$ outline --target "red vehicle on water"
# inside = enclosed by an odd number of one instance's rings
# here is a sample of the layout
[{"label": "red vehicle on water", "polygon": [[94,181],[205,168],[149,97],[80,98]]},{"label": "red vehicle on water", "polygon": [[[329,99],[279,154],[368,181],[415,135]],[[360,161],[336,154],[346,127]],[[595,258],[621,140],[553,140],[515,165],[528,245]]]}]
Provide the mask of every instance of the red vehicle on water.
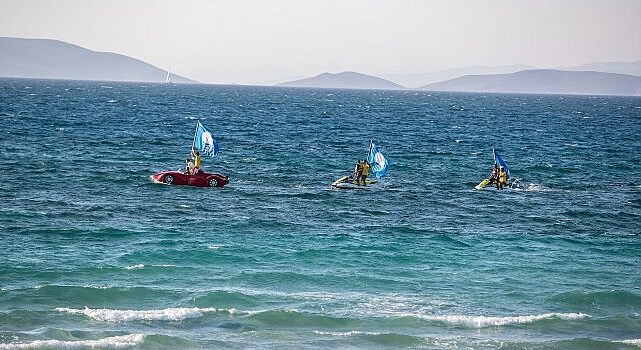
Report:
[{"label": "red vehicle on water", "polygon": [[180,171],[162,171],[151,176],[151,180],[156,183],[160,183],[172,185],[184,185],[202,187],[222,187],[229,183],[229,177],[216,173],[207,173],[203,171],[199,171],[195,174],[191,174]]}]

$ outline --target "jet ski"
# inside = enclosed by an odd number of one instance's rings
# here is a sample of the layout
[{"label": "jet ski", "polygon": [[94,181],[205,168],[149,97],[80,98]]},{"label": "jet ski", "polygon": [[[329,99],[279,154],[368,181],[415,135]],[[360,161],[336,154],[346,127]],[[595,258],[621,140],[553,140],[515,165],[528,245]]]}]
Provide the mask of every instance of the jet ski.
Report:
[{"label": "jet ski", "polygon": [[364,189],[368,186],[374,185],[379,181],[373,180],[368,179],[364,182],[361,180],[356,180],[351,176],[343,176],[332,183],[331,186],[335,188],[346,189]]}]

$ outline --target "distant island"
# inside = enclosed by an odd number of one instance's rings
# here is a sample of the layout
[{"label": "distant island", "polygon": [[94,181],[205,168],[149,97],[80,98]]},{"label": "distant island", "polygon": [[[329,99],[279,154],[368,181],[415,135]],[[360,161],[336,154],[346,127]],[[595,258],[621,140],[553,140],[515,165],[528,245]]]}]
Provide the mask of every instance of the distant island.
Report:
[{"label": "distant island", "polygon": [[[380,77],[349,71],[334,74],[323,73],[313,77],[285,82],[274,86],[287,87],[394,90],[408,89],[434,91],[557,94],[617,95],[632,96],[641,96],[641,61],[631,62],[602,62],[555,69],[537,69],[529,66],[517,65],[495,67],[477,66],[449,69],[433,73],[385,75],[386,79]],[[79,80],[157,82],[164,82],[168,72],[138,59],[115,53],[97,52],[58,40],[0,37],[0,77]],[[171,83],[199,83],[179,75],[171,74]],[[396,83],[401,81],[406,86]]]},{"label": "distant island", "polygon": [[557,69],[567,71],[592,71],[610,73],[627,74],[625,75],[641,76],[641,61],[635,61],[633,62],[605,62],[591,63],[578,66],[570,67],[563,67]]},{"label": "distant island", "polygon": [[468,75],[442,82],[430,84],[420,88],[421,90],[438,91],[473,92],[520,93],[551,94],[575,94],[641,96],[641,77],[622,74],[587,71],[566,71],[546,69],[538,69],[536,70],[527,70],[506,74],[478,75]]},{"label": "distant island", "polygon": [[[57,40],[43,39],[29,39],[0,37],[0,77],[55,79],[82,80],[115,81],[158,82],[164,82],[168,72],[143,61],[119,54],[113,53],[92,51],[78,46]],[[171,83],[197,83],[197,82],[179,75],[171,74]]]},{"label": "distant island", "polygon": [[389,74],[381,76],[384,78],[410,88],[418,88],[433,83],[440,82],[467,75],[476,75],[499,74],[513,73],[519,71],[537,68],[525,65],[510,65],[508,66],[499,66],[495,67],[485,66],[473,66],[447,69],[425,73],[411,74]]},{"label": "distant island", "polygon": [[315,77],[298,80],[277,84],[277,86],[294,87],[325,88],[361,89],[368,89],[391,90],[405,89],[404,87],[390,81],[377,77],[354,72],[344,72],[336,74],[323,73]]}]

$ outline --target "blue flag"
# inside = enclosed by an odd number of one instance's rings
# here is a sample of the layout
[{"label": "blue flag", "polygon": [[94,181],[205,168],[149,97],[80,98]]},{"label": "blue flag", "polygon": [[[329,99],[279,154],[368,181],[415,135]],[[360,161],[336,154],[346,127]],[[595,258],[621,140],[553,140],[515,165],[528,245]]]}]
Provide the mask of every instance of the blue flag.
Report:
[{"label": "blue flag", "polygon": [[387,171],[389,166],[389,162],[381,152],[379,147],[373,144],[372,145],[371,150],[368,158],[368,162],[371,167],[371,171],[377,179],[385,175]]},{"label": "blue flag", "polygon": [[493,151],[495,160],[495,164],[499,166],[504,168],[508,179],[510,178],[510,172],[509,168],[507,164],[493,148]]},{"label": "blue flag", "polygon": [[216,157],[219,152],[219,146],[218,142],[214,139],[212,134],[198,121],[195,135],[194,140],[193,148],[198,151],[204,154],[212,157]]}]

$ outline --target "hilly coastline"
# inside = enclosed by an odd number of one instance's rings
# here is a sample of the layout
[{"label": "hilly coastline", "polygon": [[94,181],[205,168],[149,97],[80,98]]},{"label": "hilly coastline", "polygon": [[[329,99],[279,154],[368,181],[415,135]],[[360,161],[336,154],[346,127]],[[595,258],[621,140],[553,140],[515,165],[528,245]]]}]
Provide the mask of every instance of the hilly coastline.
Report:
[{"label": "hilly coastline", "polygon": [[[92,51],[79,46],[56,40],[44,39],[29,39],[0,37],[0,77],[52,79],[83,80],[114,81],[164,82],[167,72],[143,61],[123,55],[114,53]],[[171,74],[172,83],[196,83],[198,82],[179,75]]]},{"label": "hilly coastline", "polygon": [[373,76],[354,72],[344,72],[336,74],[323,73],[315,77],[298,80],[277,84],[277,86],[292,87],[325,88],[361,89],[369,89],[392,90],[405,89],[404,87],[388,80]]},{"label": "hilly coastline", "polygon": [[506,74],[478,75],[469,75],[437,83],[427,85],[420,88],[421,90],[436,91],[469,92],[521,93],[550,94],[571,94],[641,96],[641,77],[629,75],[588,71],[567,71],[544,69],[537,70],[526,70],[514,73]]}]

